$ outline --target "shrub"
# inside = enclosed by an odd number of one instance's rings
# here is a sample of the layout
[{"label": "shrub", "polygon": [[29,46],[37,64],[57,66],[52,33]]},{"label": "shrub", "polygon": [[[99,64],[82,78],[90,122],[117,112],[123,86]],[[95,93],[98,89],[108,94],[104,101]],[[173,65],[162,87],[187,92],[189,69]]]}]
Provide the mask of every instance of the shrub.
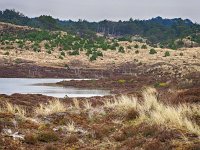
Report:
[{"label": "shrub", "polygon": [[177,50],[177,45],[173,42],[171,42],[168,46],[170,49]]},{"label": "shrub", "polygon": [[139,54],[139,50],[136,50],[135,53],[138,54]]},{"label": "shrub", "polygon": [[100,51],[95,52],[98,54],[96,55],[103,57],[103,53]]},{"label": "shrub", "polygon": [[166,83],[162,82],[160,83],[156,83],[155,82],[154,87],[167,87],[169,85]]},{"label": "shrub", "polygon": [[126,83],[126,80],[121,79],[117,81],[119,82],[118,83],[122,84]]},{"label": "shrub", "polygon": [[141,47],[141,49],[147,49],[147,47],[144,43]]},{"label": "shrub", "polygon": [[37,138],[35,134],[28,134],[26,135],[25,135],[24,139],[25,143],[34,145],[35,144],[37,143]]},{"label": "shrub", "polygon": [[64,59],[63,56],[61,56],[60,54],[59,59],[63,59],[62,60]]},{"label": "shrub", "polygon": [[101,51],[93,51],[91,58],[90,56],[90,61],[93,61],[97,59],[99,55],[100,56],[102,57],[103,55]]},{"label": "shrub", "polygon": [[170,56],[170,52],[168,51],[166,51],[164,57],[166,57]]},{"label": "shrub", "polygon": [[155,49],[150,49],[149,54],[156,54],[157,53]]},{"label": "shrub", "polygon": [[74,51],[70,51],[69,54],[70,55],[79,55],[79,50],[72,50]]},{"label": "shrub", "polygon": [[70,144],[78,142],[78,137],[75,135],[71,135],[67,137],[65,142],[68,144]]},{"label": "shrub", "polygon": [[126,116],[126,120],[133,120],[137,118],[138,116],[139,118],[139,114],[137,110],[135,109],[131,109],[129,110],[128,111]]},{"label": "shrub", "polygon": [[97,55],[93,55],[90,57],[90,61],[93,61],[97,59]]},{"label": "shrub", "polygon": [[20,43],[19,45],[19,49],[20,47],[21,49],[24,47],[23,43]]},{"label": "shrub", "polygon": [[9,52],[8,51],[3,54],[8,56],[9,54]]},{"label": "shrub", "polygon": [[115,141],[120,142],[125,140],[126,138],[125,134],[123,133],[115,133],[113,136],[113,139],[114,137]]},{"label": "shrub", "polygon": [[45,142],[50,142],[57,141],[59,139],[57,134],[52,131],[43,131],[39,133],[37,137],[38,141]]},{"label": "shrub", "polygon": [[183,53],[181,51],[180,56],[183,56]]},{"label": "shrub", "polygon": [[120,46],[118,52],[125,53],[124,47]]},{"label": "shrub", "polygon": [[109,48],[112,50],[116,50],[116,46],[114,45],[109,45]]},{"label": "shrub", "polygon": [[50,47],[48,43],[45,43],[45,49],[49,49]]},{"label": "shrub", "polygon": [[49,54],[53,53],[51,51],[51,50],[45,51]]},{"label": "shrub", "polygon": [[91,53],[92,55],[92,50],[91,49],[87,49],[86,55],[89,56]]},{"label": "shrub", "polygon": [[139,45],[137,44],[133,47],[135,48],[139,48]]},{"label": "shrub", "polygon": [[132,49],[132,47],[131,46],[127,46],[127,49]]},{"label": "shrub", "polygon": [[63,50],[60,54],[60,55],[65,56],[65,52]]}]

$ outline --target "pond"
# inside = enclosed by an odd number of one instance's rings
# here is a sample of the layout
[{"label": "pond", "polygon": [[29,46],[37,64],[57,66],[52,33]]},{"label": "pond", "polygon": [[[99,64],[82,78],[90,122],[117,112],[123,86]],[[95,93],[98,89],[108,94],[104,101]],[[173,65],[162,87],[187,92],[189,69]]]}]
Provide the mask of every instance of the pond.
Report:
[{"label": "pond", "polygon": [[27,78],[0,78],[0,94],[5,94],[10,95],[15,93],[26,94],[42,94],[47,96],[51,96],[59,98],[64,98],[65,96],[72,97],[83,97],[102,96],[108,95],[111,93],[107,90],[93,89],[81,88],[67,87],[55,86],[51,86],[43,85],[41,84],[52,83],[56,83],[65,80],[69,80],[67,81],[74,80],[81,80],[79,79],[49,79]]}]

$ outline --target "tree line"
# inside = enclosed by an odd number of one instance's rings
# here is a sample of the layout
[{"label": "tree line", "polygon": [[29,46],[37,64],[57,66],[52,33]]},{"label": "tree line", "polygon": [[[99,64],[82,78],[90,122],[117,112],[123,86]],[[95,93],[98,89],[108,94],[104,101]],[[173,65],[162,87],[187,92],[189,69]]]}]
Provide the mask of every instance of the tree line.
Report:
[{"label": "tree line", "polygon": [[174,46],[174,41],[178,39],[182,39],[186,37],[190,36],[193,41],[200,43],[200,24],[194,23],[188,19],[184,20],[180,18],[170,19],[164,19],[160,17],[153,18],[148,20],[135,20],[131,19],[127,21],[117,21],[119,22],[113,21],[105,20],[98,22],[90,22],[86,20],[82,20],[74,21],[71,20],[63,21],[56,19],[51,16],[42,15],[34,18],[30,18],[19,12],[12,10],[7,9],[0,12],[0,21],[5,22],[12,23],[14,24],[39,28],[47,30],[59,30],[66,31],[70,33],[78,34],[85,37],[91,38],[96,33],[101,33],[105,36],[111,36],[119,38],[124,38],[130,40],[132,36],[140,36],[148,40],[149,43],[154,44],[160,43],[162,45]]}]

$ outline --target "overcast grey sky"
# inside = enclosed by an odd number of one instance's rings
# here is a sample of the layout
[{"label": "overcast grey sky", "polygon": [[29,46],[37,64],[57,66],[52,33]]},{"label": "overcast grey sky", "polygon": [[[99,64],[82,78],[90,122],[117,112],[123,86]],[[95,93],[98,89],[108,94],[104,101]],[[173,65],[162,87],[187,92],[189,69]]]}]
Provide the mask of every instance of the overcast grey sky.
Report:
[{"label": "overcast grey sky", "polygon": [[51,15],[54,17],[64,20],[73,19],[71,20],[84,19],[91,21],[97,21],[105,19],[112,20],[127,20],[132,17],[134,19],[147,19],[158,16],[161,16],[165,18],[176,18],[174,17],[188,18],[195,22],[200,23],[200,17],[199,13],[200,7],[200,0],[0,0],[0,9],[3,10],[7,8],[11,9],[13,8],[23,13],[28,16],[33,17],[39,16],[40,14]]}]

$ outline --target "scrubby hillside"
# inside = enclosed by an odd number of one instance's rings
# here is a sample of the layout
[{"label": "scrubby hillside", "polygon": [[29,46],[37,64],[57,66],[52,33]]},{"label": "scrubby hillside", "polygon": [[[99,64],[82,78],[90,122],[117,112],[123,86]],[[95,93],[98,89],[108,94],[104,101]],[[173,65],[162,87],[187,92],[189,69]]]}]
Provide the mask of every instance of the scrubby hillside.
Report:
[{"label": "scrubby hillside", "polygon": [[[11,23],[19,25],[28,26],[44,29],[53,30],[57,30],[69,32],[76,34],[82,35],[86,33],[94,34],[95,33],[100,33],[106,36],[113,36],[122,39],[131,40],[132,36],[136,36],[138,35],[146,39],[152,45],[160,44],[162,46],[171,48],[175,49],[183,46],[182,38],[188,38],[199,45],[200,43],[200,35],[199,37],[200,29],[200,25],[192,22],[191,20],[187,19],[184,20],[180,18],[168,19],[164,19],[160,17],[153,18],[148,20],[133,20],[132,18],[128,21],[121,21],[115,22],[106,20],[98,22],[89,22],[85,20],[73,21],[70,20],[66,21],[62,21],[49,16],[42,15],[34,18],[30,18],[26,16],[21,13],[14,10],[10,10],[6,9],[6,10],[0,12],[0,21],[5,22]],[[178,43],[175,42],[178,39],[182,41]],[[194,44],[190,46],[195,46]]]},{"label": "scrubby hillside", "polygon": [[[81,36],[61,31],[52,31],[44,30],[22,26],[18,26],[4,23],[0,23],[0,30],[1,34],[0,45],[0,56],[2,64],[13,64],[18,65],[22,63],[30,63],[41,66],[45,66],[67,68],[83,68],[111,70],[119,67],[123,69],[125,73],[135,73],[135,65],[130,65],[135,63],[138,67],[149,68],[144,71],[147,72],[155,72],[162,68],[162,74],[168,73],[176,75],[182,76],[188,73],[199,71],[200,52],[198,47],[192,48],[182,48],[175,50],[164,48],[154,48],[143,42],[133,41],[123,41],[113,38],[107,38],[100,35],[93,35],[85,34]],[[128,64],[127,67],[123,67],[124,64]]]}]

